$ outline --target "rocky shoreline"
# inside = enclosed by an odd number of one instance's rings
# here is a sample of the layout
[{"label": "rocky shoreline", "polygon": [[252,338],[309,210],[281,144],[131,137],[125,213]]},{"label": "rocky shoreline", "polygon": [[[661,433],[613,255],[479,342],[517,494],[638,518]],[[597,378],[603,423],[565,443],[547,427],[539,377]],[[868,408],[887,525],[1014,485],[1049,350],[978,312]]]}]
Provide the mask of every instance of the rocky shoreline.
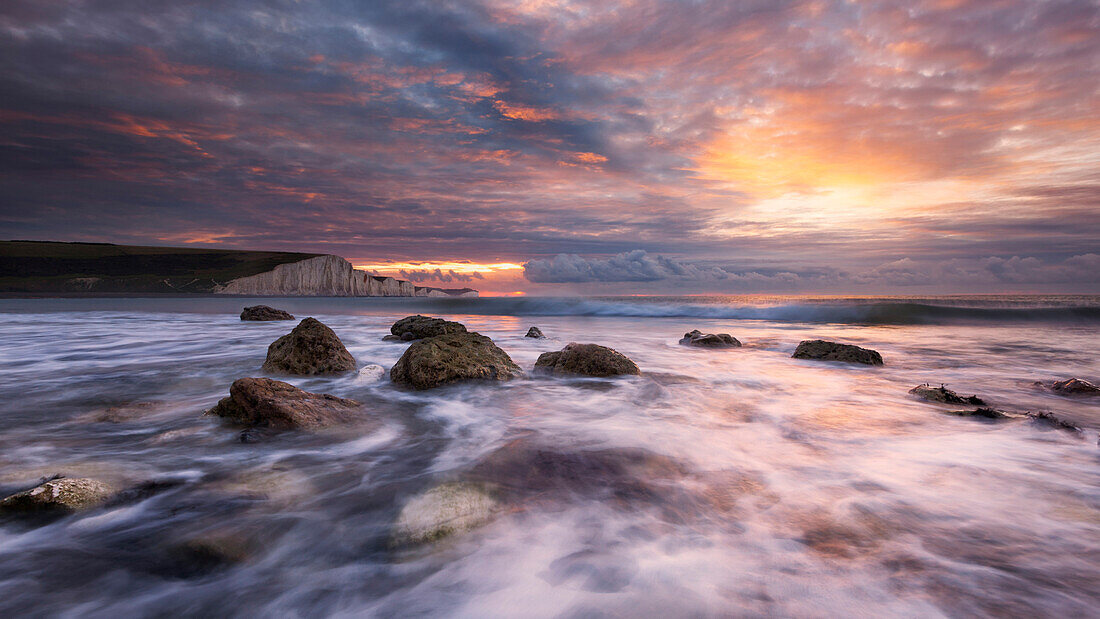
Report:
[{"label": "rocky shoreline", "polygon": [[[391,539],[397,549],[437,542],[488,523],[511,503],[551,497],[556,491],[589,492],[584,479],[599,479],[602,493],[609,488],[627,504],[666,505],[678,482],[694,475],[684,462],[639,450],[562,450],[524,439],[503,446],[463,476],[428,488],[404,502],[397,512]],[[394,386],[414,392],[443,388],[458,383],[475,381],[493,384],[550,377],[604,381],[635,380],[648,376],[631,358],[601,344],[576,342],[542,353],[531,368],[523,369],[489,337],[468,330],[462,323],[416,314],[395,321],[384,339],[408,346],[387,374]],[[265,377],[243,376],[229,386],[229,395],[204,413],[240,430],[240,442],[262,443],[266,432],[314,432],[335,427],[357,425],[369,432],[379,424],[369,404],[328,394],[307,391],[285,382]],[[156,480],[124,485],[96,478],[55,476],[0,498],[0,515],[45,523],[59,517],[160,491]],[[377,367],[359,365],[332,328],[309,316],[270,345],[261,370],[271,376],[337,378]],[[909,389],[909,395],[936,407],[941,414],[991,422],[1026,421],[1041,429],[1054,429],[1082,437],[1085,430],[1049,411],[1014,410],[1010,404],[972,395],[961,395],[945,386],[924,383]],[[871,349],[827,340],[805,340],[791,354],[792,358],[838,365],[866,365],[871,372],[886,364],[881,354]],[[699,350],[682,354],[718,355],[737,354],[743,343],[728,334],[706,334],[695,329],[676,343]],[[1068,398],[1094,397],[1100,390],[1087,380],[1073,378],[1035,386]],[[236,561],[237,551],[226,551],[226,538],[248,545],[242,534],[230,533],[225,539],[188,542],[188,552],[214,553],[218,561]],[[244,309],[242,320],[288,320],[294,317],[276,308],[255,305]],[[524,337],[538,343],[548,339],[538,327],[530,327]],[[648,472],[644,479],[630,473],[639,466]],[[142,404],[133,415],[156,407],[155,403]]]}]

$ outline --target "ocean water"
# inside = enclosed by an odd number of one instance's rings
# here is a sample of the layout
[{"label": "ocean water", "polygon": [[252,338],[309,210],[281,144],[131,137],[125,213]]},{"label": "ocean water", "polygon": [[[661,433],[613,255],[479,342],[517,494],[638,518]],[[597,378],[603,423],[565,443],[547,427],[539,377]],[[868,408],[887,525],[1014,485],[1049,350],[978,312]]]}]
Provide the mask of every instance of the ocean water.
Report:
[{"label": "ocean water", "polygon": [[[909,298],[663,297],[548,299],[256,299],[197,297],[0,300],[0,492],[15,492],[53,474],[94,477],[141,490],[107,506],[50,521],[0,520],[0,613],[4,616],[377,616],[552,617],[723,616],[1095,616],[1100,605],[1100,400],[1058,397],[1033,385],[1074,376],[1100,383],[1100,297],[1004,297]],[[376,423],[315,433],[288,432],[241,443],[240,429],[203,415],[240,376],[259,376],[267,346],[295,323],[242,323],[240,307],[260,301],[331,325],[365,370],[351,377],[286,379],[302,388],[360,400]],[[407,345],[380,341],[394,320],[414,312],[446,317],[490,337],[526,370],[543,353],[573,341],[606,344],[636,360],[644,375],[606,380],[532,377],[503,384],[467,384],[418,393],[395,389],[385,375]],[[519,481],[485,524],[431,545],[395,545],[395,522],[406,503],[439,484],[480,476]],[[1024,420],[993,422],[950,416],[951,407],[916,400],[906,392],[925,381],[979,396],[1005,411],[1050,411],[1084,428],[1079,434]],[[791,359],[798,341],[821,338],[863,345],[881,351],[887,365],[878,368]],[[730,332],[745,344],[738,350],[695,350],[676,344],[684,331]],[[523,338],[529,326],[540,326],[548,340]],[[194,551],[213,543],[222,553]]]}]

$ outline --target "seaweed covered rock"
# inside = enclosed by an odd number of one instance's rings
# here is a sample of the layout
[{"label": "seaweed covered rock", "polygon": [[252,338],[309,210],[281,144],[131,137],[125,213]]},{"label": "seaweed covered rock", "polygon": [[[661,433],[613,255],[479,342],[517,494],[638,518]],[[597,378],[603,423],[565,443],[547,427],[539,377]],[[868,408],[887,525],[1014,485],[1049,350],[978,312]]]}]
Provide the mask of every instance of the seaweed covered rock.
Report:
[{"label": "seaweed covered rock", "polygon": [[467,332],[466,327],[460,323],[437,318],[420,315],[416,315],[403,318],[395,322],[390,329],[392,335],[405,341],[421,339],[442,335]]},{"label": "seaweed covered rock", "polygon": [[235,381],[230,388],[230,396],[223,399],[206,413],[225,418],[242,425],[262,427],[279,430],[292,429],[310,429],[324,427],[355,420],[361,406],[359,402],[326,394],[311,393],[284,382],[265,378],[242,378]]},{"label": "seaweed covered rock", "polygon": [[522,371],[503,350],[496,346],[490,338],[477,333],[459,332],[422,339],[413,343],[391,369],[390,376],[394,383],[419,390],[423,390],[452,383],[471,380],[505,381],[522,375]]},{"label": "seaweed covered rock", "polygon": [[100,505],[114,495],[115,491],[111,486],[99,480],[87,478],[66,478],[62,477],[46,481],[34,487],[7,497],[0,501],[0,513],[21,514],[40,512],[65,513],[77,511]]},{"label": "seaweed covered rock", "polygon": [[626,356],[610,348],[595,344],[570,343],[560,351],[543,353],[536,361],[534,369],[557,375],[574,375],[598,377],[607,377],[621,375],[637,375],[641,373],[637,365]]},{"label": "seaweed covered rock", "polygon": [[269,346],[267,357],[262,369],[272,373],[296,375],[329,375],[350,372],[356,370],[356,361],[333,331],[318,320],[311,317],[305,319],[290,333],[278,339]]},{"label": "seaweed covered rock", "polygon": [[483,483],[455,482],[434,487],[410,499],[401,510],[397,518],[393,535],[394,543],[400,545],[419,544],[436,541],[480,526],[490,521],[499,504],[491,492]]},{"label": "seaweed covered rock", "polygon": [[876,351],[853,345],[839,343],[822,340],[807,340],[800,343],[793,354],[792,358],[814,360],[835,361],[879,366],[884,365],[881,355]]},{"label": "seaweed covered rock", "polygon": [[938,387],[933,387],[926,383],[909,390],[909,393],[927,401],[938,402],[949,404],[966,404],[978,406],[984,406],[986,403],[980,398],[975,395],[964,397],[960,396],[955,392],[942,385]]},{"label": "seaweed covered rock", "polygon": [[1097,386],[1085,380],[1075,378],[1071,378],[1066,380],[1054,382],[1051,386],[1051,390],[1060,395],[1077,396],[1095,396],[1100,395],[1100,387]]},{"label": "seaweed covered rock", "polygon": [[529,328],[529,329],[525,336],[525,337],[530,338],[541,339],[546,338],[542,332],[538,327],[533,326]]},{"label": "seaweed covered rock", "polygon": [[249,306],[244,308],[240,315],[241,321],[271,321],[294,320],[294,316],[288,312],[264,305],[259,305],[255,306]]},{"label": "seaweed covered rock", "polygon": [[724,348],[741,347],[742,345],[740,341],[726,333],[716,334],[705,334],[698,330],[694,330],[685,334],[678,344],[684,345],[709,348]]}]

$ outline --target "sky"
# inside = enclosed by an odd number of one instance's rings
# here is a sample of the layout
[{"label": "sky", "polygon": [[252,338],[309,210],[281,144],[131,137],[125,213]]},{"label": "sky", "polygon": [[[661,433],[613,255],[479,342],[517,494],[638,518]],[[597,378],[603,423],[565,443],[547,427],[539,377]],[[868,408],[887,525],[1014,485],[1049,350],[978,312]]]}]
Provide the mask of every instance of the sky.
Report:
[{"label": "sky", "polygon": [[240,1],[5,0],[0,5],[0,238],[105,242],[336,253],[369,270],[443,287],[474,287],[488,294],[693,294],[728,293],[889,294],[1031,292],[1100,293],[1100,2],[1079,0],[685,1],[631,0]]}]

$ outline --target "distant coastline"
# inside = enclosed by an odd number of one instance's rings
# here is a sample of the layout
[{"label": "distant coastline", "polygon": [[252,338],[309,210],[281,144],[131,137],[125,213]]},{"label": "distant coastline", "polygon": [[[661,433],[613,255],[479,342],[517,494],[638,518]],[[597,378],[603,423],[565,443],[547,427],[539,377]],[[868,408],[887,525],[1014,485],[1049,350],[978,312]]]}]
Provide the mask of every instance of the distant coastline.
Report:
[{"label": "distant coastline", "polygon": [[246,297],[258,296],[477,297],[479,292],[470,288],[452,289],[418,286],[406,281],[357,270],[343,257],[327,254],[116,245],[105,243],[80,243],[20,240],[0,242],[0,295],[6,297],[77,297],[159,295],[230,295]]}]

